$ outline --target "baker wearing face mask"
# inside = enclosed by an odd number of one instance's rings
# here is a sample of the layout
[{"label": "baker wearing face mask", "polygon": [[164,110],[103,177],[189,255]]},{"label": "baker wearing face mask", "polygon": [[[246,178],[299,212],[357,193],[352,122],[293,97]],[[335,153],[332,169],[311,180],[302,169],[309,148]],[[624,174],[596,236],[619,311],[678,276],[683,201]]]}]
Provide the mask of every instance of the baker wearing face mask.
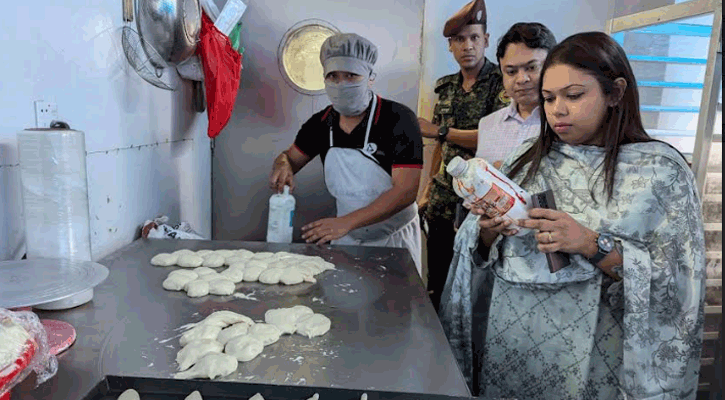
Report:
[{"label": "baker wearing face mask", "polygon": [[319,155],[324,167],[325,182],[329,191],[336,198],[337,216],[330,218],[324,218],[302,227],[302,238],[309,243],[323,244],[329,242],[335,244],[407,248],[421,274],[421,241],[416,199],[423,160],[422,140],[416,115],[405,105],[381,97],[372,91],[373,67],[377,59],[377,47],[368,40],[356,34],[344,33],[329,37],[321,46],[320,59],[323,66],[326,92],[332,104],[310,118],[302,125],[292,145],[275,159],[270,179],[270,188],[281,192],[285,184],[294,189],[294,174]]}]

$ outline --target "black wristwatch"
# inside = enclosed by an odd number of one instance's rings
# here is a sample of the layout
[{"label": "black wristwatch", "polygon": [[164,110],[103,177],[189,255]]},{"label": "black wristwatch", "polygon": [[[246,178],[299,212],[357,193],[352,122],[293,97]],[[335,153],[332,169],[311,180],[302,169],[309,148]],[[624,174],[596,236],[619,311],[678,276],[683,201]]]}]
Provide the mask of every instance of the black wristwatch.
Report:
[{"label": "black wristwatch", "polygon": [[439,129],[438,130],[438,139],[440,142],[444,142],[449,132],[449,127],[445,125],[441,125]]},{"label": "black wristwatch", "polygon": [[614,239],[611,235],[604,233],[600,233],[597,239],[598,252],[592,257],[588,260],[596,266],[600,262],[614,249],[615,243]]}]

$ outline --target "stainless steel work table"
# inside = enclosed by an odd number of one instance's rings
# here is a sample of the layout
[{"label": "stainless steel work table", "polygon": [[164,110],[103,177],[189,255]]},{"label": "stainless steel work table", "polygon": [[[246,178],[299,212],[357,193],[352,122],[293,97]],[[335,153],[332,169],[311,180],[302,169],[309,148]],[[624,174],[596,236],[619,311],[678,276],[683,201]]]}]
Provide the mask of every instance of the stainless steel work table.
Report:
[{"label": "stainless steel work table", "polygon": [[[96,287],[93,301],[71,310],[49,312],[37,311],[39,317],[67,321],[75,327],[78,335],[76,343],[59,357],[58,374],[34,390],[33,375],[13,390],[12,399],[80,399],[106,375],[158,378],[169,378],[177,371],[175,359],[183,326],[199,321],[212,312],[224,309],[244,314],[260,321],[268,309],[303,304],[332,319],[332,328],[326,335],[310,339],[297,335],[283,335],[277,343],[265,347],[261,355],[252,361],[240,364],[235,373],[217,380],[260,383],[278,385],[293,385],[470,396],[437,317],[408,252],[398,249],[239,242],[175,240],[138,240],[100,261],[111,270],[107,280]],[[190,299],[183,292],[167,292],[160,286],[168,273],[179,267],[153,267],[148,261],[157,253],[183,249],[248,249],[252,251],[281,251],[320,256],[336,265],[336,269],[317,275],[317,282],[292,286],[239,283],[234,296],[208,296]]]}]

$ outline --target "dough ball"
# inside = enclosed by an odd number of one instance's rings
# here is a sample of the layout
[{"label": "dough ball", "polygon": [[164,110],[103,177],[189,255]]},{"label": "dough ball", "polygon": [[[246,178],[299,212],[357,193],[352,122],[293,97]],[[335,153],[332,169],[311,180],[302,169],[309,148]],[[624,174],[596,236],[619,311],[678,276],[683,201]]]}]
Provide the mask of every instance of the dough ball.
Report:
[{"label": "dough ball", "polygon": [[185,398],[185,400],[203,400],[203,399],[199,391],[194,391]]},{"label": "dough ball", "polygon": [[159,253],[150,260],[150,263],[155,266],[165,267],[168,266],[172,266],[176,264],[178,260],[178,255],[171,254],[167,253]]},{"label": "dough ball", "polygon": [[205,257],[210,254],[214,253],[214,251],[209,249],[204,249],[202,250],[197,250],[195,254],[202,257]]},{"label": "dough ball", "polygon": [[323,335],[329,331],[331,327],[331,320],[322,314],[305,315],[297,321],[297,333],[310,338]]},{"label": "dough ball", "polygon": [[244,277],[244,268],[231,267],[226,270],[220,273],[221,276],[235,283],[242,282]]},{"label": "dough ball", "polygon": [[317,262],[313,261],[305,261],[300,264],[300,267],[303,267],[310,270],[313,274],[314,275],[316,275],[322,272],[323,272],[323,270],[319,264]]},{"label": "dough ball", "polygon": [[279,280],[282,283],[286,285],[295,285],[303,282],[305,277],[301,274],[297,268],[291,267],[283,270]]},{"label": "dough ball", "polygon": [[224,345],[225,345],[232,339],[238,336],[242,336],[247,334],[249,330],[250,325],[244,322],[240,322],[232,325],[223,329],[219,334],[217,338],[217,341]]},{"label": "dough ball", "polygon": [[259,282],[267,284],[275,284],[279,283],[283,270],[279,268],[268,268],[261,272],[258,278]]},{"label": "dough ball", "polygon": [[257,260],[264,260],[274,256],[274,253],[270,252],[259,252],[255,254],[254,254],[252,258],[252,259]]},{"label": "dough ball", "polygon": [[246,268],[254,267],[258,267],[262,269],[264,269],[268,268],[268,262],[267,262],[263,260],[259,260],[251,259],[252,260],[248,260],[246,264]]},{"label": "dough ball", "polygon": [[224,278],[219,278],[209,282],[209,293],[211,294],[224,296],[233,294],[235,290],[235,283],[231,281]]},{"label": "dough ball", "polygon": [[244,270],[244,274],[243,279],[246,282],[253,282],[257,281],[264,268],[255,266],[249,266]]},{"label": "dough ball", "polygon": [[290,334],[295,333],[297,326],[297,321],[304,316],[314,314],[313,310],[305,306],[298,305],[290,308],[286,308],[272,309],[265,312],[265,322],[276,327],[284,334]]},{"label": "dough ball", "polygon": [[197,252],[187,249],[180,249],[170,254],[177,255],[175,256],[179,257],[182,255],[195,255],[196,253]]},{"label": "dough ball", "polygon": [[218,326],[222,328],[234,324],[242,322],[248,325],[254,325],[255,323],[252,319],[244,315],[240,314],[227,310],[222,310],[214,312],[201,321],[200,324]]},{"label": "dough ball", "polygon": [[187,284],[196,279],[194,278],[181,276],[179,275],[170,275],[163,281],[162,286],[165,290],[174,291],[179,291],[184,290]]},{"label": "dough ball", "polygon": [[306,400],[319,400],[320,397],[318,393],[316,393],[311,397]]},{"label": "dough ball", "polygon": [[258,356],[263,351],[264,343],[255,336],[244,335],[232,338],[225,346],[224,352],[235,357],[239,361],[246,362],[251,360]]},{"label": "dough ball", "polygon": [[295,254],[283,251],[281,251],[274,254],[280,259],[289,258],[293,258],[297,256]]},{"label": "dough ball", "polygon": [[244,259],[248,259],[254,256],[255,253],[246,249],[239,249],[235,251],[236,255],[236,256],[246,258]]},{"label": "dough ball", "polygon": [[225,260],[225,261],[224,265],[231,266],[232,264],[243,263],[247,260],[243,258],[235,255],[236,256],[227,257]]},{"label": "dough ball", "polygon": [[192,270],[177,269],[172,271],[168,274],[168,277],[177,276],[188,278],[193,279],[191,280],[198,278],[198,274]]},{"label": "dough ball", "polygon": [[199,276],[198,280],[204,280],[208,282],[212,281],[213,280],[218,279],[222,276],[219,273],[215,272],[207,274],[206,274]]},{"label": "dough ball", "polygon": [[180,372],[173,376],[177,379],[182,379],[205,378],[213,379],[219,376],[226,376],[236,371],[238,364],[236,357],[221,353],[209,353],[203,357],[190,369],[186,371]]},{"label": "dough ball", "polygon": [[179,256],[177,263],[178,266],[186,268],[193,268],[200,267],[205,259],[195,254],[186,254]]},{"label": "dough ball", "polygon": [[209,282],[204,280],[195,280],[187,283],[185,287],[186,292],[189,297],[200,297],[205,296],[209,294]]},{"label": "dough ball", "polygon": [[289,266],[287,261],[283,260],[276,260],[278,261],[273,261],[268,263],[268,268],[272,268],[283,269]]},{"label": "dough ball", "polygon": [[263,396],[259,393],[256,393],[255,395],[248,399],[251,400],[265,400]]},{"label": "dough ball", "polygon": [[216,249],[215,254],[220,255],[226,259],[226,258],[231,257],[235,255],[235,251],[233,250],[223,249],[225,250],[217,250]]},{"label": "dough ball", "polygon": [[190,342],[177,353],[176,360],[179,365],[179,371],[183,371],[188,369],[204,356],[209,353],[222,353],[224,346],[216,340],[210,339],[202,339]]},{"label": "dough ball", "polygon": [[204,258],[202,265],[205,267],[212,268],[216,268],[221,267],[223,266],[225,262],[225,258],[223,256],[213,253],[208,255]]},{"label": "dough ball", "polygon": [[136,390],[132,389],[127,389],[119,396],[117,400],[140,400],[140,396],[138,392]]},{"label": "dough ball", "polygon": [[274,343],[278,340],[281,335],[281,331],[275,326],[270,324],[262,323],[258,323],[250,327],[248,336],[252,336],[260,340],[266,346]]},{"label": "dough ball", "polygon": [[200,277],[204,275],[210,274],[214,274],[217,272],[216,271],[208,267],[199,267],[197,268],[196,268],[192,271],[195,273]]},{"label": "dough ball", "polygon": [[205,339],[216,340],[217,337],[221,330],[221,327],[213,325],[199,324],[183,333],[180,339],[180,343],[182,347],[194,341]]}]

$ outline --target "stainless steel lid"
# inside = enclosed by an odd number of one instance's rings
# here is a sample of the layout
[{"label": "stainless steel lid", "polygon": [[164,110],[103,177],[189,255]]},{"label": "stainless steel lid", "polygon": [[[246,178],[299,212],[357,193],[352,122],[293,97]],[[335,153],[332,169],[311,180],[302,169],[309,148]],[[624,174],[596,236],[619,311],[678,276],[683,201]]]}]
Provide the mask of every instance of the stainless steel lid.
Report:
[{"label": "stainless steel lid", "polygon": [[105,280],[109,273],[106,267],[98,263],[87,261],[75,261],[64,259],[34,259],[32,260],[6,261],[0,262],[0,307],[9,308],[32,306],[62,300],[87,291]]}]

